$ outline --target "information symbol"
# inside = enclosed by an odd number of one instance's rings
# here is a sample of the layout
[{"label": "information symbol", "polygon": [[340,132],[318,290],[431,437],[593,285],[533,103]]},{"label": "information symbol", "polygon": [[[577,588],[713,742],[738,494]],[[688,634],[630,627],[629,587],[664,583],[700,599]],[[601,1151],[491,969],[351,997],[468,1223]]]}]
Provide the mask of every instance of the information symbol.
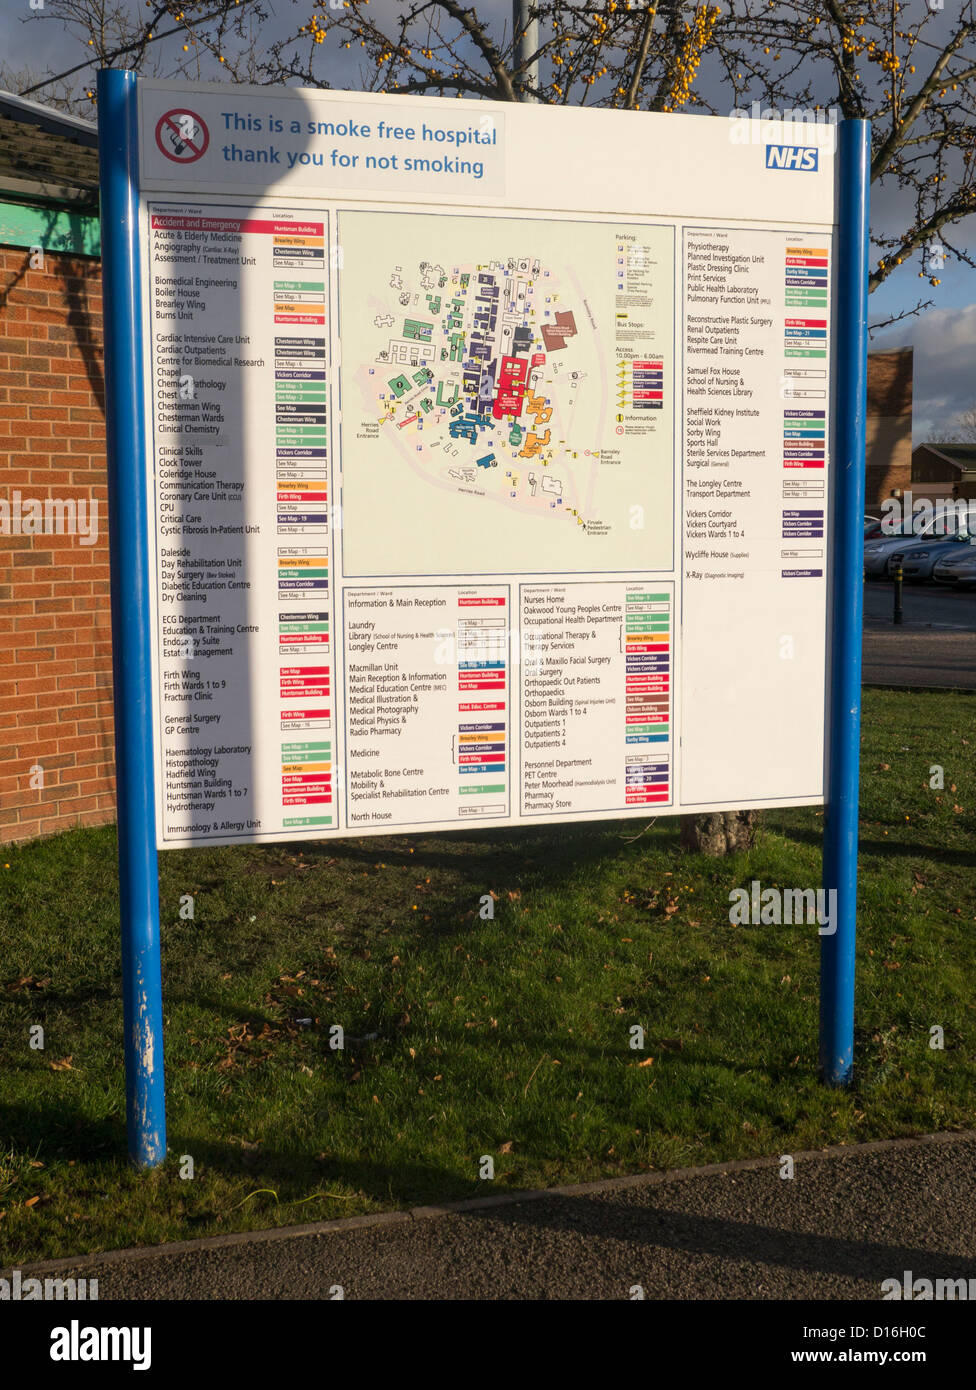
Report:
[{"label": "information symbol", "polygon": [[202,119],[193,112],[182,108],[167,111],[156,124],[155,137],[158,148],[170,160],[184,164],[196,161],[206,152],[209,144],[209,131]]}]

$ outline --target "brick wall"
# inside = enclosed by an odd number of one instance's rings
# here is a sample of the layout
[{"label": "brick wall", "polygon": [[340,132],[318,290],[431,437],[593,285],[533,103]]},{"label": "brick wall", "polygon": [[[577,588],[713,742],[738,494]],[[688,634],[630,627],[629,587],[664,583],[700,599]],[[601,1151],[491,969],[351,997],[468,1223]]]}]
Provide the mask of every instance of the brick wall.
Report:
[{"label": "brick wall", "polygon": [[107,504],[105,451],[100,263],[95,259],[46,253],[43,265],[32,269],[28,250],[0,246],[0,499],[71,499],[98,500],[98,539],[90,546],[70,534],[0,534],[0,843],[112,820],[115,816]]},{"label": "brick wall", "polygon": [[867,360],[866,461],[865,503],[868,510],[877,512],[880,505],[897,488],[904,490],[911,486],[913,383],[913,349],[907,348],[888,351],[870,351]]}]

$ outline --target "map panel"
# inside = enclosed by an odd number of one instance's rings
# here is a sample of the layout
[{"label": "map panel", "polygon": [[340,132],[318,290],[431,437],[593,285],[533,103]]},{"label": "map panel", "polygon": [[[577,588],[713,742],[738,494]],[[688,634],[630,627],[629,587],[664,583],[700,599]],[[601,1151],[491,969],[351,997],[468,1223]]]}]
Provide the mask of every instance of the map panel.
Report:
[{"label": "map panel", "polygon": [[[671,227],[541,219],[343,211],[338,216],[341,359],[343,562],[345,577],[528,572],[582,573],[669,570],[673,563],[673,232]],[[437,531],[436,561],[426,541]]]}]

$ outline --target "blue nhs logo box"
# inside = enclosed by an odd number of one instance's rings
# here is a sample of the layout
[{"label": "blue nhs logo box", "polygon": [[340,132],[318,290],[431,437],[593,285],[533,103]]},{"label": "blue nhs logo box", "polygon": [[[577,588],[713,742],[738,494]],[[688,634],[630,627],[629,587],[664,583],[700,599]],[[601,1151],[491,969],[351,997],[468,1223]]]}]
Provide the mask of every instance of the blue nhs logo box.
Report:
[{"label": "blue nhs logo box", "polygon": [[767,144],[765,165],[766,169],[776,169],[814,172],[818,170],[818,149],[814,147]]}]

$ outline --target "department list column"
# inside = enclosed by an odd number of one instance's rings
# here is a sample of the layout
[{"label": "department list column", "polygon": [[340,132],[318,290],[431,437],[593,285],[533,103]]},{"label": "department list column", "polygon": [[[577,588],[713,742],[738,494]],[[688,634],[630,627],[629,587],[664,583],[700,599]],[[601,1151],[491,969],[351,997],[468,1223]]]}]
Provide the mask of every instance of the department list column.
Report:
[{"label": "department list column", "polygon": [[213,209],[150,207],[150,301],[157,554],[157,660],[160,672],[159,784],[161,841],[259,837],[286,829],[326,831],[336,827],[333,774],[336,758],[333,686],[328,437],[326,224],[300,216],[221,207]]},{"label": "department list column", "polygon": [[520,603],[521,655],[520,673],[522,816],[613,812],[644,804],[666,804],[671,800],[672,762],[671,682],[673,585],[648,579],[642,582],[601,581],[521,585]]},{"label": "department list column", "polygon": [[822,234],[750,229],[685,228],[683,238],[684,315],[683,462],[684,509],[682,623],[697,639],[685,646],[682,661],[682,802],[797,795],[797,750],[807,748],[807,792],[814,798],[822,792],[821,739],[824,683],[825,529],[830,344],[829,237]]},{"label": "department list column", "polygon": [[416,585],[343,590],[343,623],[347,696],[346,721],[348,824],[352,827],[400,826],[507,816],[509,812],[509,589],[507,583],[472,587]]}]

